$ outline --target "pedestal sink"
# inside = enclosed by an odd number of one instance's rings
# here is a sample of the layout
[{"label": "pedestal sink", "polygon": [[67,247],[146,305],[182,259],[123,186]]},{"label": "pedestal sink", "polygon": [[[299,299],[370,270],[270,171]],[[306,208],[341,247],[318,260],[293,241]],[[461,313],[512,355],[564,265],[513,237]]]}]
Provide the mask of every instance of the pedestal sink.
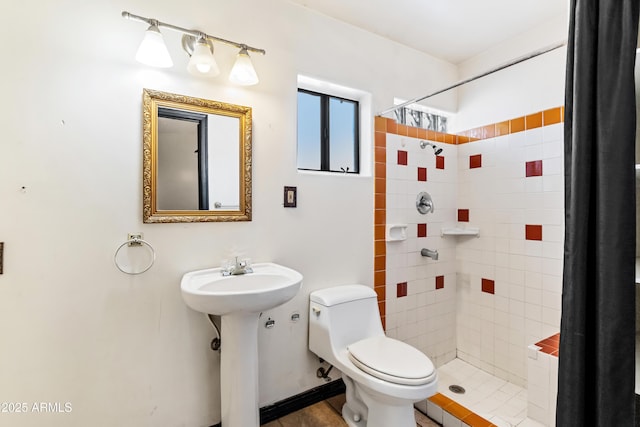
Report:
[{"label": "pedestal sink", "polygon": [[272,263],[257,263],[252,266],[253,272],[241,275],[223,276],[223,268],[215,268],[189,272],[184,275],[181,282],[181,290],[184,301],[190,308],[203,313],[220,315],[222,319],[221,374],[221,407],[222,427],[259,427],[258,364],[258,321],[260,312],[276,307],[288,301],[296,295],[302,284],[302,275],[294,270]]}]

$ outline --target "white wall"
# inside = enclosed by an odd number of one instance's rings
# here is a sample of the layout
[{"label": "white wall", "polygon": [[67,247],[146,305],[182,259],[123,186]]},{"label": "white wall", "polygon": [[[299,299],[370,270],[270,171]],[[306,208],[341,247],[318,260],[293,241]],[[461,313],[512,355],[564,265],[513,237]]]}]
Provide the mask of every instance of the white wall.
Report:
[{"label": "white wall", "polygon": [[[17,426],[208,426],[219,421],[219,357],[208,349],[213,333],[204,316],[187,308],[180,297],[179,280],[186,271],[214,266],[233,252],[240,252],[256,261],[275,261],[299,270],[305,278],[302,292],[288,304],[265,314],[277,321],[275,329],[260,329],[261,373],[261,404],[268,404],[320,384],[314,373],[318,363],[307,350],[307,300],[310,290],[335,284],[360,282],[372,285],[373,213],[372,178],[358,177],[298,175],[295,168],[296,74],[301,73],[371,92],[374,112],[391,106],[394,96],[407,98],[445,86],[458,79],[454,66],[281,1],[238,0],[131,1],[117,0],[107,2],[26,0],[0,14],[1,48],[5,64],[0,84],[3,139],[0,145],[0,240],[5,242],[5,271],[0,280],[0,402],[71,402],[73,410],[67,414],[0,414],[2,424]],[[248,223],[190,224],[141,224],[141,97],[143,87],[253,107],[253,221]],[[255,45],[267,50],[267,56],[252,55],[262,83],[254,88],[237,88],[224,82],[236,52],[227,46],[216,46],[216,56],[224,75],[211,81],[193,78],[186,71],[187,58],[179,48],[179,34],[162,30],[176,66],[169,70],[151,70],[133,61],[146,25],[125,20],[119,15],[123,10]],[[132,231],[141,231],[159,254],[154,268],[139,276],[122,275],[113,264],[114,251]],[[282,209],[282,186],[298,186],[298,209]],[[293,311],[300,311],[302,320],[294,325],[287,320]],[[455,111],[455,98],[452,94],[442,107]]]},{"label": "white wall", "polygon": [[[559,106],[564,104],[564,89],[566,54],[566,46],[557,49],[487,76],[460,87],[458,91],[458,108],[455,120],[455,129],[449,130],[457,132],[530,114]],[[567,16],[563,14],[541,26],[502,43],[477,56],[459,65],[460,78],[465,79],[485,72],[547,46],[567,39]]]}]

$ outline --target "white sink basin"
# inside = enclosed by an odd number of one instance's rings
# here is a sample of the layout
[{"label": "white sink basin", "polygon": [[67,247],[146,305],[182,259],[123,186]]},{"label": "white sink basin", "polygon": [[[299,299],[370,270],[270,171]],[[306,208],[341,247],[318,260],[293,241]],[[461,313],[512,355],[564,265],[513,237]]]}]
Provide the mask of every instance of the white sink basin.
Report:
[{"label": "white sink basin", "polygon": [[190,308],[200,312],[221,316],[221,354],[220,363],[221,411],[222,425],[229,427],[259,427],[258,364],[258,331],[259,313],[283,304],[293,298],[301,287],[303,276],[294,270],[272,263],[260,263],[251,265],[254,272],[235,276],[222,276],[222,267],[189,272],[184,275],[181,282],[181,288],[183,299]]},{"label": "white sink basin", "polygon": [[234,313],[256,313],[276,307],[288,301],[295,296],[301,287],[302,275],[296,271],[273,263],[259,263],[251,265],[254,272],[235,276],[222,276],[222,268],[215,268],[189,272],[184,275],[181,282],[181,289],[184,300],[189,307],[200,312],[217,315],[224,315]]}]

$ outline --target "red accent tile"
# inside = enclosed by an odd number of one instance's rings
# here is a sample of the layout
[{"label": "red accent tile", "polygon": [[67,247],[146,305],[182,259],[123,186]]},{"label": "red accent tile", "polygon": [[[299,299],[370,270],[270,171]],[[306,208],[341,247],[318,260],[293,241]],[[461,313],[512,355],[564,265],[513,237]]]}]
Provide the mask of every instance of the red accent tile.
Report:
[{"label": "red accent tile", "polygon": [[542,239],[542,225],[531,225],[527,224],[525,227],[525,234],[526,240],[534,240],[541,241]]},{"label": "red accent tile", "polygon": [[427,225],[426,223],[424,224],[417,224],[417,237],[427,237]]},{"label": "red accent tile", "polygon": [[469,222],[469,209],[458,209],[458,222]]},{"label": "red accent tile", "polygon": [[541,176],[543,175],[543,164],[542,160],[535,160],[537,161],[532,161],[526,162],[526,177],[530,177]]},{"label": "red accent tile", "polygon": [[397,298],[403,297],[407,296],[408,287],[407,282],[397,283]]},{"label": "red accent tile", "polygon": [[397,164],[400,165],[407,165],[408,163],[408,153],[407,151],[399,150],[397,152]]},{"label": "red accent tile", "polygon": [[481,153],[476,155],[471,155],[469,158],[469,168],[480,168],[482,165],[482,157]]},{"label": "red accent tile", "polygon": [[444,276],[436,276],[435,281],[435,289],[443,289],[444,287]]},{"label": "red accent tile", "polygon": [[417,177],[418,181],[427,181],[427,169],[422,167],[418,167],[417,172]]},{"label": "red accent tile", "polygon": [[444,156],[436,156],[436,169],[445,169],[445,160]]},{"label": "red accent tile", "polygon": [[482,292],[493,294],[495,293],[495,284],[494,280],[493,280],[482,278],[482,287],[481,285]]}]

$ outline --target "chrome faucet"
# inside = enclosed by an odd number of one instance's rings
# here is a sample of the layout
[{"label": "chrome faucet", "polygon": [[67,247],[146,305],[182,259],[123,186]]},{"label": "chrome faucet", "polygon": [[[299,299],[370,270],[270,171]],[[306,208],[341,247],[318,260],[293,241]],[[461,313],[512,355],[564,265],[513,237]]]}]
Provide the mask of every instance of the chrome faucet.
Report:
[{"label": "chrome faucet", "polygon": [[242,275],[253,272],[252,268],[248,265],[246,260],[240,261],[239,262],[238,257],[235,257],[235,264],[231,266],[224,269],[222,273],[223,276],[238,275]]},{"label": "chrome faucet", "polygon": [[438,260],[439,255],[437,250],[432,250],[424,248],[421,251],[421,255],[425,257],[429,257],[433,259],[434,261],[437,260]]}]

